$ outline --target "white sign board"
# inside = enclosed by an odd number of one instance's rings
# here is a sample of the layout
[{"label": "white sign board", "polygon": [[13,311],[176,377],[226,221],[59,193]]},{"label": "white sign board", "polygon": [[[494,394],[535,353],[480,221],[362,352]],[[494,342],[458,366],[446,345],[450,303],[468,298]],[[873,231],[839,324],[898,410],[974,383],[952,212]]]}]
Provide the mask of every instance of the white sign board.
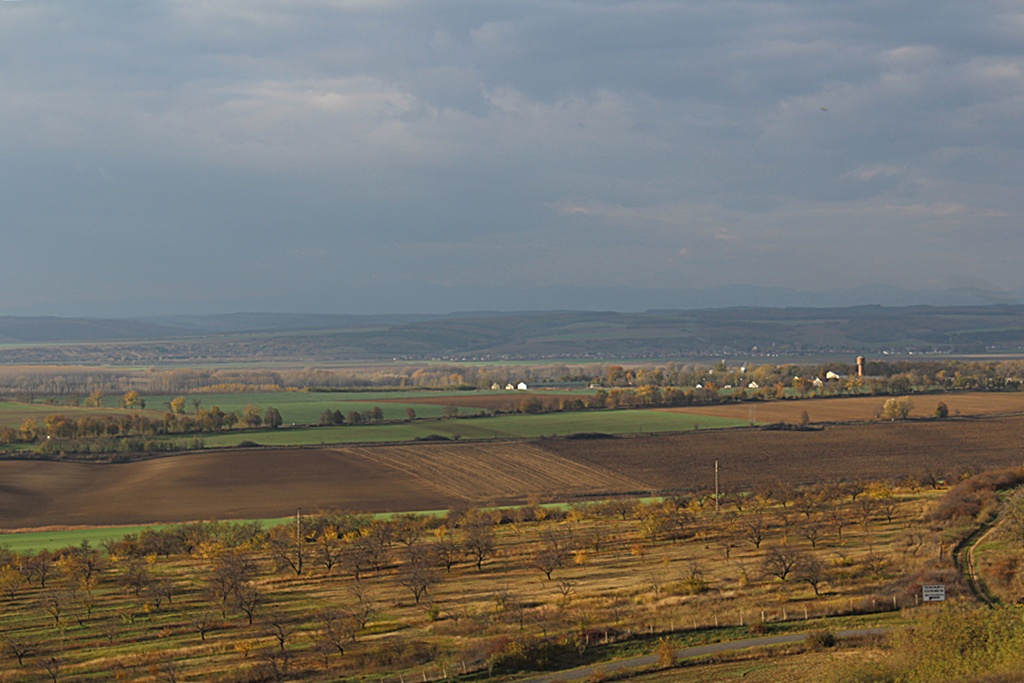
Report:
[{"label": "white sign board", "polygon": [[946,593],[945,586],[941,584],[930,584],[926,585],[922,585],[922,598],[924,602],[939,601],[945,601],[946,597]]}]

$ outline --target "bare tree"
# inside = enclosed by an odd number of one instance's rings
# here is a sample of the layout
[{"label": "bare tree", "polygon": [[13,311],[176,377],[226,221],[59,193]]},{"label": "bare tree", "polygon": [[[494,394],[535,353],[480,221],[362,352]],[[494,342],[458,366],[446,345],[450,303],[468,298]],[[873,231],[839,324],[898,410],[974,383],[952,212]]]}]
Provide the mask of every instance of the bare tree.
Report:
[{"label": "bare tree", "polygon": [[250,584],[245,584],[240,588],[237,599],[238,608],[247,616],[249,626],[253,624],[254,616],[257,609],[264,601],[263,597],[259,590]]},{"label": "bare tree", "polygon": [[493,552],[495,545],[495,531],[490,520],[477,518],[466,527],[463,542],[463,548],[474,560],[478,570],[482,570],[482,564]]},{"label": "bare tree", "polygon": [[808,518],[821,509],[822,505],[822,501],[818,492],[807,489],[803,489],[794,497],[794,507]]},{"label": "bare tree", "polygon": [[359,630],[365,629],[367,624],[372,616],[376,611],[376,607],[374,602],[366,585],[360,583],[356,583],[349,586],[349,592],[357,602],[351,612],[355,618],[355,622],[358,627],[352,634],[352,640],[354,641]]},{"label": "bare tree", "polygon": [[215,623],[213,613],[209,610],[202,610],[192,614],[189,621],[191,626],[199,633],[202,641],[205,641],[206,635],[209,631],[213,629]]},{"label": "bare tree", "polygon": [[883,554],[878,552],[871,548],[868,554],[864,559],[864,564],[876,578],[882,578],[884,571],[891,565],[891,560]]},{"label": "bare tree", "polygon": [[159,676],[159,679],[165,683],[178,683],[181,666],[175,659],[171,658],[160,662],[153,667],[153,672]]},{"label": "bare tree", "polygon": [[453,565],[456,563],[461,552],[461,548],[459,544],[447,531],[446,527],[439,527],[435,533],[436,540],[433,543],[434,556],[440,565],[444,566],[447,572],[450,573]]},{"label": "bare tree", "polygon": [[35,648],[35,643],[21,635],[14,633],[10,633],[0,638],[0,651],[14,658],[18,661],[19,666],[23,666],[25,658],[34,654]]},{"label": "bare tree", "polygon": [[739,517],[739,528],[741,533],[744,538],[753,544],[758,549],[768,533],[769,525],[767,520],[761,510],[754,509]]},{"label": "bare tree", "polygon": [[325,574],[330,574],[334,566],[341,562],[343,554],[343,543],[336,528],[332,527],[326,527],[317,532],[315,539],[314,560],[325,568]]},{"label": "bare tree", "polygon": [[43,661],[42,665],[44,670],[50,678],[53,683],[57,683],[63,664],[62,659],[54,655],[51,655]]},{"label": "bare tree", "polygon": [[775,512],[774,517],[782,528],[784,542],[787,541],[791,530],[795,522],[794,516],[785,510],[779,510]]},{"label": "bare tree", "polygon": [[924,534],[912,528],[902,533],[895,541],[896,547],[900,549],[905,561],[908,553],[915,557],[925,543]]},{"label": "bare tree", "polygon": [[861,521],[865,526],[869,525],[872,519],[878,510],[879,504],[877,499],[869,496],[862,496],[856,503],[857,513],[861,519]]},{"label": "bare tree", "polygon": [[0,567],[0,592],[7,596],[10,600],[14,600],[17,594],[27,583],[25,575],[14,566],[7,564]]},{"label": "bare tree", "polygon": [[303,570],[303,547],[305,540],[302,530],[293,524],[288,523],[270,529],[267,540],[269,550],[275,566],[279,570],[290,569],[297,575],[301,575]]},{"label": "bare tree", "polygon": [[830,500],[826,505],[826,512],[829,521],[829,525],[837,534],[839,542],[842,543],[842,534],[843,528],[849,524],[849,520],[846,512],[840,504],[834,500]]},{"label": "bare tree", "polygon": [[340,561],[346,572],[351,574],[357,583],[361,580],[362,572],[366,570],[369,566],[369,558],[368,545],[361,536],[360,536],[346,542],[343,546],[341,552]]},{"label": "bare tree", "polygon": [[828,575],[825,563],[818,556],[808,554],[802,557],[795,568],[794,576],[799,580],[811,586],[816,596],[820,596],[820,585],[828,580]]},{"label": "bare tree", "polygon": [[798,531],[800,535],[811,543],[812,548],[816,548],[816,543],[824,537],[826,530],[826,521],[821,517],[817,515],[813,515],[804,520],[798,527]]},{"label": "bare tree", "polygon": [[141,558],[133,557],[128,560],[119,579],[119,585],[125,590],[132,592],[135,596],[139,596],[154,580],[145,563]]},{"label": "bare tree", "polygon": [[269,634],[277,641],[278,649],[282,651],[286,649],[287,644],[294,634],[295,630],[291,620],[282,612],[278,610],[274,610],[268,614],[266,618]]},{"label": "bare tree", "polygon": [[347,644],[355,642],[357,633],[360,629],[358,618],[352,611],[337,608],[324,608],[316,612],[315,619],[317,626],[316,643],[317,649],[324,659],[325,669],[329,667],[329,659],[332,654],[343,655]]},{"label": "bare tree", "polygon": [[246,552],[235,549],[222,550],[215,556],[211,572],[207,578],[207,589],[210,595],[217,600],[221,608],[222,616],[226,616],[227,605],[240,599],[242,589],[249,584],[255,575],[257,567],[254,559]]},{"label": "bare tree", "polygon": [[425,527],[425,518],[415,515],[410,514],[408,515],[403,515],[392,520],[392,536],[399,541],[407,546],[410,546],[417,542],[422,534]]},{"label": "bare tree", "polygon": [[770,546],[762,560],[761,566],[762,572],[766,575],[777,577],[785,582],[790,574],[803,558],[803,552],[783,544]]},{"label": "bare tree", "polygon": [[878,499],[878,508],[886,518],[887,523],[891,524],[895,515],[898,505],[897,499],[891,496],[886,496]]},{"label": "bare tree", "polygon": [[363,552],[367,562],[372,566],[378,577],[390,556],[390,550],[393,538],[393,525],[383,520],[375,520],[368,527],[364,528],[361,536],[356,542],[363,546]]},{"label": "bare tree", "polygon": [[166,600],[168,604],[172,604],[173,596],[175,591],[173,583],[169,578],[155,578],[145,586],[144,591],[148,602],[150,602],[156,610],[160,609],[162,604]]},{"label": "bare tree", "polygon": [[439,579],[435,568],[431,565],[429,551],[427,547],[421,544],[414,544],[407,548],[405,554],[405,560],[399,568],[398,573],[399,582],[413,594],[416,604],[419,604],[422,598]]},{"label": "bare tree", "polygon": [[54,567],[53,556],[49,551],[43,550],[34,556],[30,557],[23,563],[28,577],[38,580],[40,588],[46,588],[46,582],[53,572]]},{"label": "bare tree", "polygon": [[542,571],[548,580],[551,580],[553,572],[564,565],[568,558],[568,551],[556,545],[546,544],[534,554],[531,564]]},{"label": "bare tree", "polygon": [[65,589],[53,588],[45,590],[40,599],[40,602],[43,609],[52,619],[56,628],[62,628],[64,620],[64,614],[68,607],[71,601],[68,593]]}]

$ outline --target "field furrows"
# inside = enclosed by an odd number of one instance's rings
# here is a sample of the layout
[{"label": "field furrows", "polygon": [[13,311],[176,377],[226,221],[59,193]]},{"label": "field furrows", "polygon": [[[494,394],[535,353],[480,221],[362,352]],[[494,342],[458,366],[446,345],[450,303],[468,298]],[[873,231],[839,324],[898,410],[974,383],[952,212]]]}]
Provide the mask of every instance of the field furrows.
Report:
[{"label": "field furrows", "polygon": [[712,486],[716,460],[720,462],[722,484],[728,489],[747,490],[770,477],[796,484],[847,479],[895,479],[933,475],[940,478],[955,477],[965,472],[1020,465],[1024,417],[1013,417],[936,421],[869,423],[832,426],[820,431],[709,430],[685,434],[609,439],[597,446],[574,440],[548,440],[542,446],[557,455],[582,463],[605,468],[659,483],[658,489],[689,489]]},{"label": "field furrows", "polygon": [[525,443],[471,444],[453,446],[399,446],[343,449],[343,452],[355,454],[382,466],[402,472],[449,495],[469,500],[521,497],[533,494],[562,494],[635,491],[649,487],[629,476],[612,472],[604,468],[572,461]]}]

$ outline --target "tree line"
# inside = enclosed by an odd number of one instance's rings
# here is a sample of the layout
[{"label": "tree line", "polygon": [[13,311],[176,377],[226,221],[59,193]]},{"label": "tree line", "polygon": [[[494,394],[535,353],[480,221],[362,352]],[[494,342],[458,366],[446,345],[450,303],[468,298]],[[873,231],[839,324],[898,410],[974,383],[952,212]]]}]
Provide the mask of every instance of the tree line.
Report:
[{"label": "tree line", "polygon": [[[41,452],[104,452],[123,452],[127,446],[137,442],[128,437],[153,437],[161,435],[213,433],[233,428],[241,424],[253,428],[261,426],[276,428],[283,424],[283,418],[276,408],[268,407],[264,412],[249,404],[240,415],[234,412],[225,412],[215,405],[207,409],[197,405],[193,414],[171,410],[158,419],[138,412],[127,414],[101,414],[70,417],[60,413],[47,414],[41,423],[34,418],[25,418],[18,428],[7,426],[0,429],[0,444],[39,443]],[[182,443],[146,441],[138,450],[173,450],[182,447]],[[146,407],[144,401],[130,402],[130,392],[125,397],[125,404],[140,408]],[[184,411],[184,397],[170,402],[176,408]],[[199,443],[190,447],[202,447]]]},{"label": "tree line", "polygon": [[891,361],[867,360],[864,377],[858,377],[855,362],[751,364],[653,362],[630,365],[597,362],[576,364],[550,363],[511,366],[458,364],[400,365],[383,369],[338,369],[306,368],[290,370],[149,369],[145,370],[121,369],[102,370],[67,366],[7,367],[0,370],[0,394],[28,399],[52,397],[83,401],[92,390],[114,395],[133,390],[146,394],[259,392],[314,389],[337,390],[424,388],[442,389],[502,387],[524,381],[530,384],[572,383],[597,385],[607,389],[647,386],[664,388],[677,387],[749,388],[750,383],[758,384],[758,393],[768,397],[777,385],[800,390],[807,381],[806,392],[899,394],[917,390],[955,390],[1020,391],[1024,377],[1024,364],[1020,361],[899,360]]}]

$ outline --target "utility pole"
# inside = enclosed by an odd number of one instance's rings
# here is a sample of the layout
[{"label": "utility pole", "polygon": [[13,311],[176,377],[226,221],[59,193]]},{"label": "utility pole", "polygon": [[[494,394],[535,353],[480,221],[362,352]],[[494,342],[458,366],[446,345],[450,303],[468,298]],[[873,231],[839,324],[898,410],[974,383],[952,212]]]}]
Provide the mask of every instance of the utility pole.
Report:
[{"label": "utility pole", "polygon": [[719,511],[719,461],[715,459],[715,507],[716,515]]},{"label": "utility pole", "polygon": [[303,565],[302,552],[301,516],[301,508],[298,508],[296,516],[296,542],[297,560],[296,564],[297,574],[301,574]]}]

